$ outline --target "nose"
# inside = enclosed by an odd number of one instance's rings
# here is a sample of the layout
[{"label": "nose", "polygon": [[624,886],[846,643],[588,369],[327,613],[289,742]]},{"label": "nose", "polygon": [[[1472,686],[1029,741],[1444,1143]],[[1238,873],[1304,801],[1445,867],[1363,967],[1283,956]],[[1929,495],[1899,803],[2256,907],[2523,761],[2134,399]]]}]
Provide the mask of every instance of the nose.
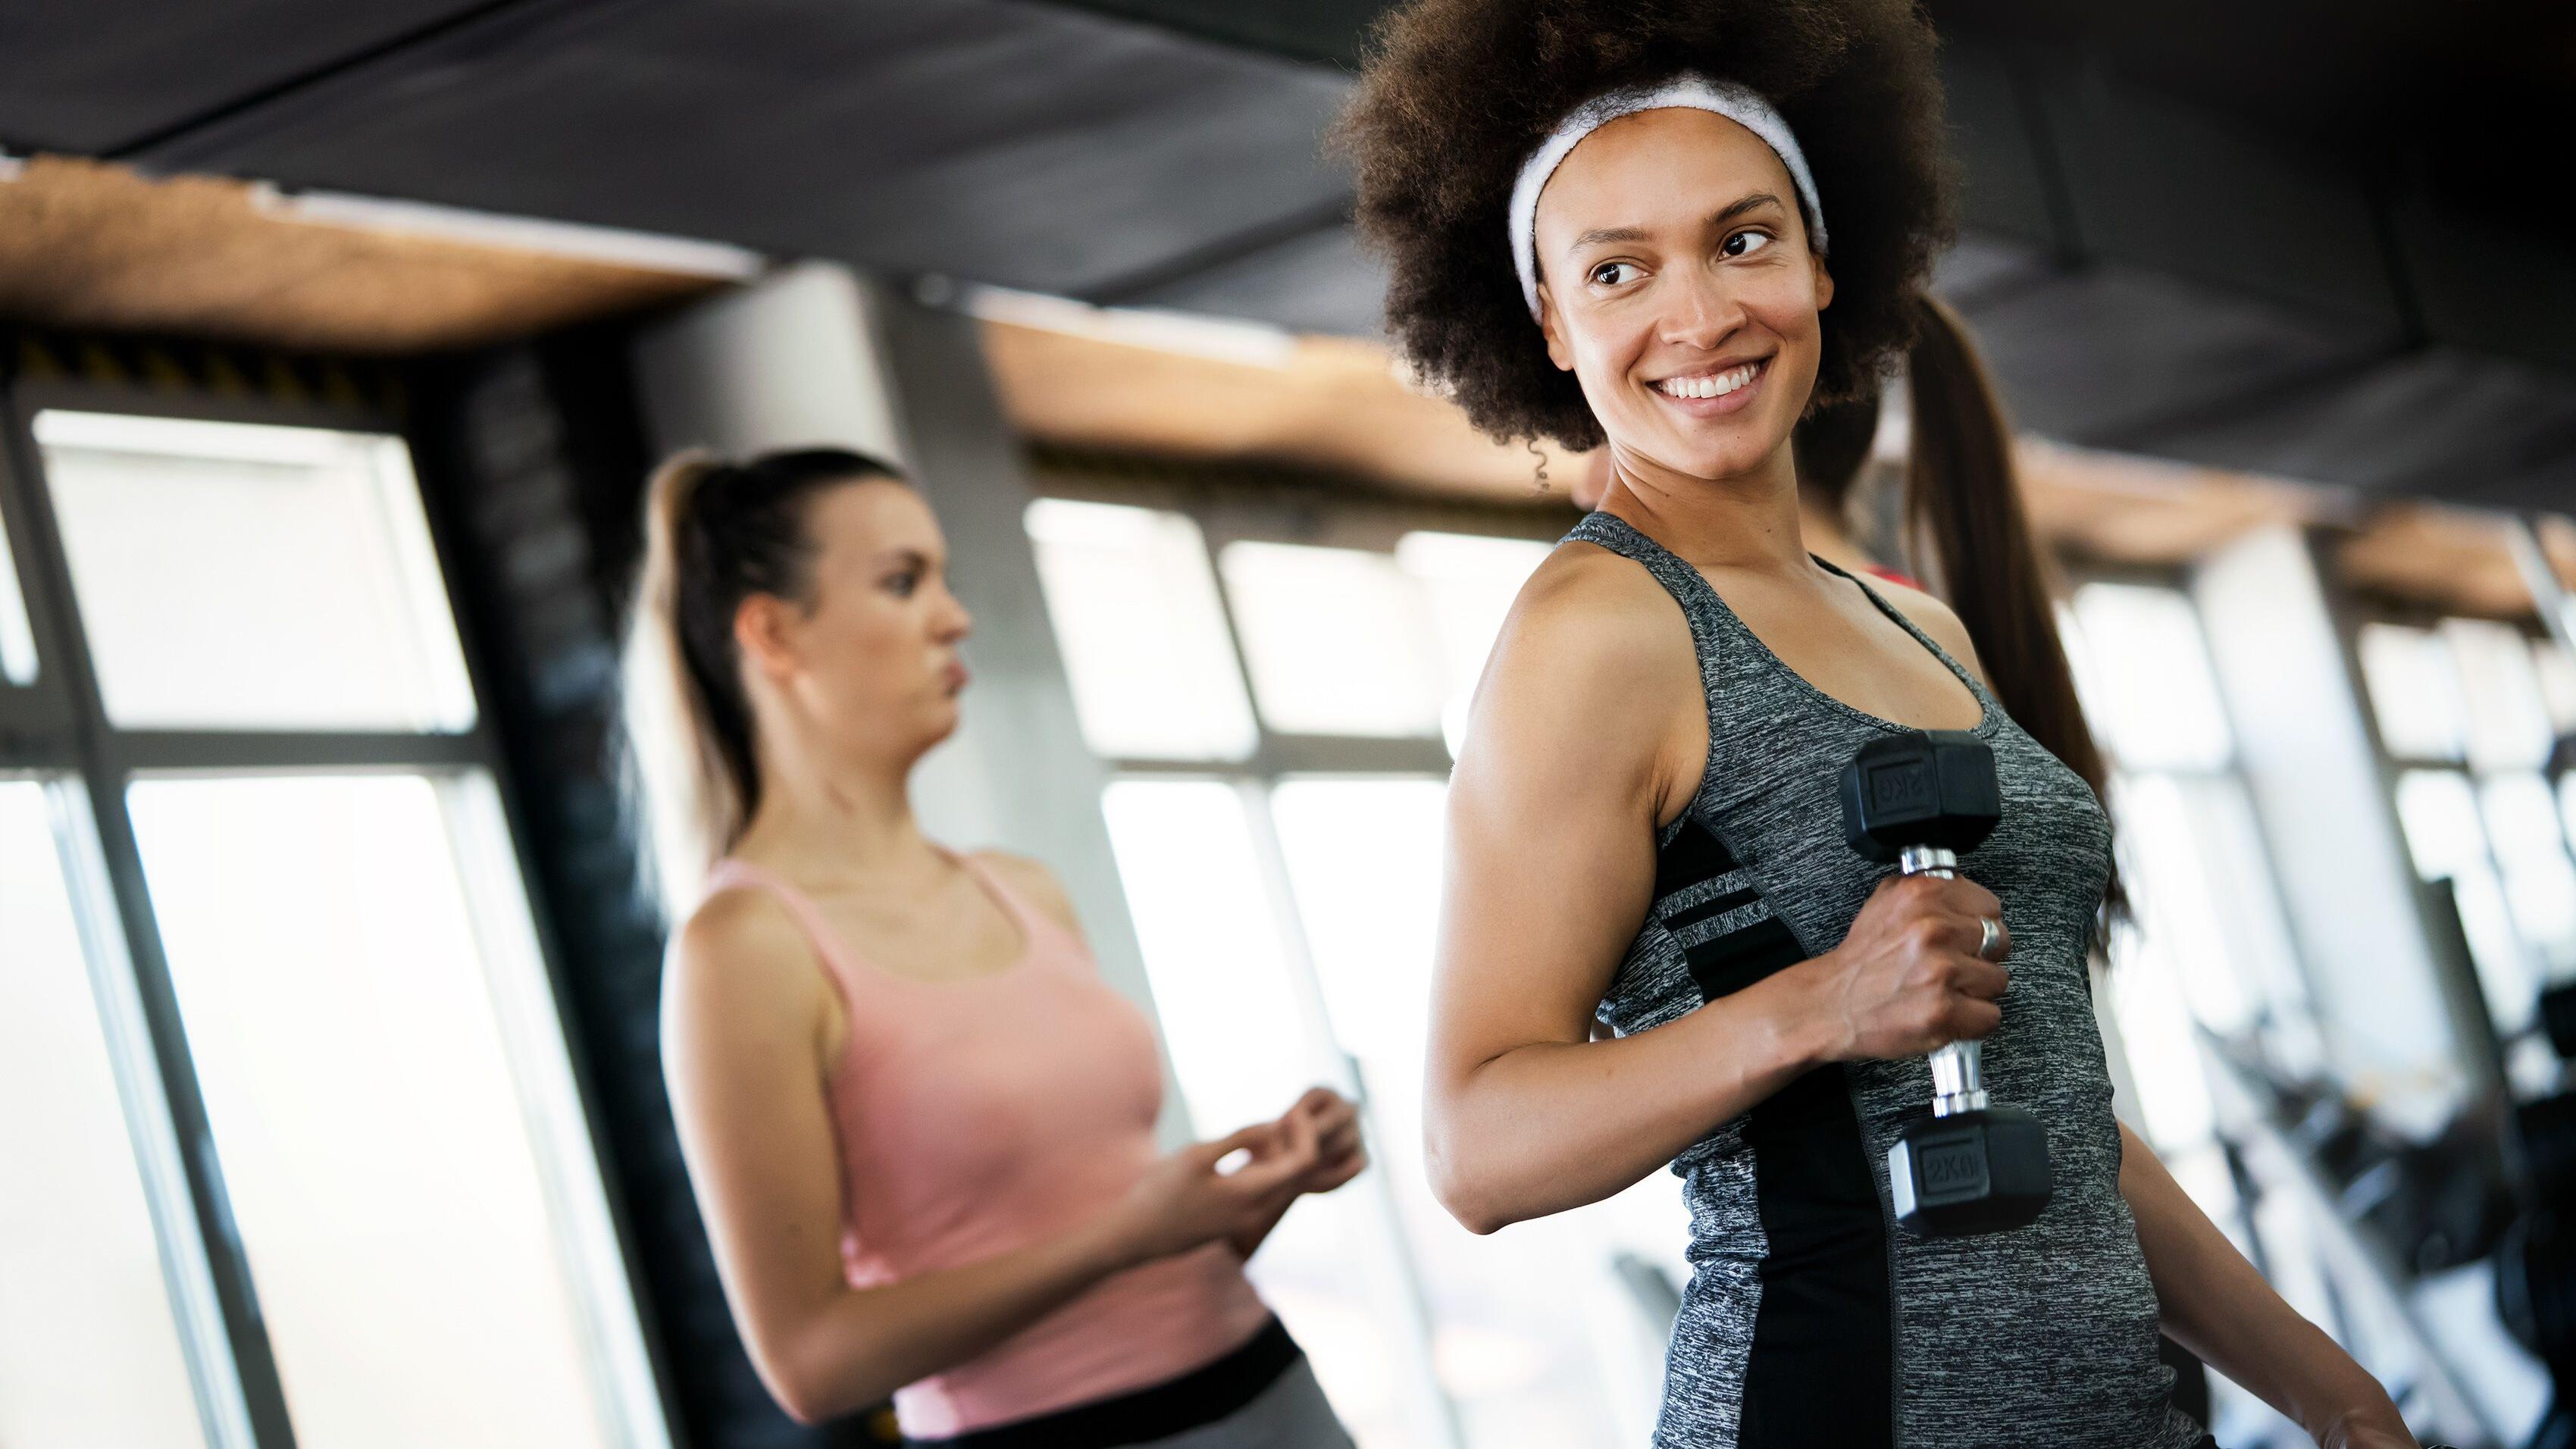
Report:
[{"label": "nose", "polygon": [[943,607],[934,615],[933,627],[938,640],[943,643],[953,643],[966,637],[972,632],[973,615],[955,595],[942,588]]},{"label": "nose", "polygon": [[1672,305],[1663,318],[1660,337],[1667,343],[1702,350],[1715,350],[1746,322],[1746,312],[1726,280],[1714,269],[1695,269],[1672,294]]}]

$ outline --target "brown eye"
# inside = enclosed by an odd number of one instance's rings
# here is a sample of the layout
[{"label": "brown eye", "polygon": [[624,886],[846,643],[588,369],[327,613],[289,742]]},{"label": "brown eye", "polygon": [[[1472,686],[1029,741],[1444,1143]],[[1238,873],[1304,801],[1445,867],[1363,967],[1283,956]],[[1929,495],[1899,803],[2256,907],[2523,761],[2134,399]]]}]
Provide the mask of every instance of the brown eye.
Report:
[{"label": "brown eye", "polygon": [[1590,271],[1588,279],[1598,286],[1618,286],[1632,280],[1643,271],[1634,263],[1622,261],[1601,263]]},{"label": "brown eye", "polygon": [[1766,232],[1747,230],[1731,234],[1722,242],[1721,250],[1726,257],[1735,258],[1751,255],[1771,243],[1775,239]]}]

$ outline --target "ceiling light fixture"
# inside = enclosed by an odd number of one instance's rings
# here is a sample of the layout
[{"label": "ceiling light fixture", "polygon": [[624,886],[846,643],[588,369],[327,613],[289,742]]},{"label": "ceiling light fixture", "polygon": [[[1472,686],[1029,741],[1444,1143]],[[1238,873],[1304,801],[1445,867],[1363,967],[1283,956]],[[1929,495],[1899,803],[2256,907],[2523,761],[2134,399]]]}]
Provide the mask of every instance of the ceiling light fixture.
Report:
[{"label": "ceiling light fixture", "polygon": [[263,182],[252,187],[252,205],[264,213],[295,222],[440,240],[670,274],[743,282],[764,273],[769,263],[761,253],[732,245],[628,230],[484,212],[427,203],[317,191],[290,191]]},{"label": "ceiling light fixture", "polygon": [[1275,369],[1287,367],[1298,351],[1296,335],[1275,326],[1214,316],[1166,310],[1105,307],[1053,295],[977,284],[958,284],[925,278],[914,293],[935,305],[950,305],[980,320],[1084,337],[1093,340],[1247,366]]}]

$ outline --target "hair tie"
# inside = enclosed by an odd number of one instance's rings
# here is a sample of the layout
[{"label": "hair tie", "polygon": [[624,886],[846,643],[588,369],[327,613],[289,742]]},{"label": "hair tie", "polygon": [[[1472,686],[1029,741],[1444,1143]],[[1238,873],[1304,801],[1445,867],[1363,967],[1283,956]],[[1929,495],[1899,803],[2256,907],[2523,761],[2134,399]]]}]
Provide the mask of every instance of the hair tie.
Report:
[{"label": "hair tie", "polygon": [[1733,82],[1713,82],[1687,71],[1661,84],[1610,91],[1575,108],[1522,165],[1511,195],[1509,219],[1511,250],[1523,294],[1534,321],[1540,314],[1534,235],[1535,210],[1539,196],[1552,174],[1580,141],[1608,122],[1649,109],[1686,108],[1707,111],[1735,121],[1764,141],[1780,158],[1795,184],[1814,253],[1827,254],[1827,234],[1814,181],[1790,128],[1773,107],[1754,91]]}]

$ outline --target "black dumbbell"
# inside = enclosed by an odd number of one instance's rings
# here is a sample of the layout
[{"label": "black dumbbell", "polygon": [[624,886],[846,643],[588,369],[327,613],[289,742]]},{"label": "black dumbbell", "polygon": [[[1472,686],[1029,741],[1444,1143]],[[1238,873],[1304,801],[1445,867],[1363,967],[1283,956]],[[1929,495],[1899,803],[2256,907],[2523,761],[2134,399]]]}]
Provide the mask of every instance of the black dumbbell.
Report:
[{"label": "black dumbbell", "polygon": [[[1960,1040],[1936,1049],[1929,1058],[1935,1091],[1931,1117],[1908,1129],[1888,1153],[1892,1202],[1900,1224],[1927,1236],[1965,1236],[2021,1227],[2036,1218],[2050,1200],[2052,1179],[2044,1128],[2030,1113],[1989,1103],[1982,1085],[1980,1043]],[[1842,776],[1841,793],[1846,841],[1868,860],[1896,864],[1901,873],[1956,877],[1958,853],[1981,845],[2000,820],[2000,796],[1990,749],[1969,732],[1911,731],[1873,741],[1859,751]]]}]

